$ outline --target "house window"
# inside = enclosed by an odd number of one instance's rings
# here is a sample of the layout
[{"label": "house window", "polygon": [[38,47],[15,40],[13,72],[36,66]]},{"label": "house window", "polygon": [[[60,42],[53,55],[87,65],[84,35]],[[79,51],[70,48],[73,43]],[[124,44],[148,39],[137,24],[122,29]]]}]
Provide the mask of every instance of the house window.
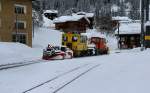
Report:
[{"label": "house window", "polygon": [[22,5],[15,4],[15,13],[18,14],[25,14],[26,12],[26,6]]},{"label": "house window", "polygon": [[87,37],[85,36],[81,36],[80,41],[82,43],[86,43],[87,39]]},{"label": "house window", "polygon": [[134,37],[132,35],[131,40],[134,40]]},{"label": "house window", "polygon": [[125,41],[125,37],[121,37],[121,41]]},{"label": "house window", "polygon": [[24,21],[16,21],[15,24],[15,29],[25,29],[26,27],[26,22]]},{"label": "house window", "polygon": [[22,34],[18,33],[19,34],[13,34],[12,36],[12,40],[13,42],[17,42],[25,44],[27,43],[26,40],[26,34]]}]

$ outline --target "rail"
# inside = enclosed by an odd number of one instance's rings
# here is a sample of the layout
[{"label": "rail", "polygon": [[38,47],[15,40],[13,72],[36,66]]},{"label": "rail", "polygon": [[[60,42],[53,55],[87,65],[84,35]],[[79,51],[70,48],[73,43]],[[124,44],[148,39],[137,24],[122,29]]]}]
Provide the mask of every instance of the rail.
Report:
[{"label": "rail", "polygon": [[[84,64],[84,65],[79,66],[63,73],[55,77],[40,84],[31,88],[26,90],[27,91],[21,92],[24,93],[30,93],[31,91],[31,93],[37,89],[42,87],[47,84],[52,84],[52,86],[54,82],[57,82],[57,79],[59,81],[59,79],[65,79],[63,77],[65,76],[72,77],[74,78],[70,78],[72,79],[67,81],[68,82],[63,83],[63,85],[59,84],[62,85],[58,87],[54,90],[51,90],[53,91],[49,93],[56,93],[62,89],[66,86],[68,85],[79,78],[95,68],[101,65],[99,64],[93,66],[92,64],[92,66],[88,64]],[[74,72],[76,73],[80,73],[76,75],[74,76],[70,76],[74,73]],[[60,83],[64,82],[62,80],[62,82],[58,82]],[[69,76],[67,75],[71,75]]]}]

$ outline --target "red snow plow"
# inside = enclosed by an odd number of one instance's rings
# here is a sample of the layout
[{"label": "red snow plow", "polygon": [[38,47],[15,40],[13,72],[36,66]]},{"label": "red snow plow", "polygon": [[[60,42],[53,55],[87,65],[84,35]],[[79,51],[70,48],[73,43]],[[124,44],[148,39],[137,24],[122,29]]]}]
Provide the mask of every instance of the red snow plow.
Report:
[{"label": "red snow plow", "polygon": [[43,50],[43,55],[42,59],[47,60],[58,60],[56,59],[61,60],[62,58],[62,61],[65,57],[65,52],[62,51],[53,46],[50,45],[49,44],[47,48]]}]

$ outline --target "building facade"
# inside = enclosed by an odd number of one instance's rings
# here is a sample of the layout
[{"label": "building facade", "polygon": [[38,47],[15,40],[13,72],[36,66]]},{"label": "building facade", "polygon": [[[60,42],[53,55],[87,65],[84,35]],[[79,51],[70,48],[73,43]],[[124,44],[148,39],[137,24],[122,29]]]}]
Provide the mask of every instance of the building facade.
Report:
[{"label": "building facade", "polygon": [[141,25],[140,21],[133,21],[129,22],[131,21],[128,21],[124,22],[120,22],[119,28],[115,31],[115,34],[118,38],[118,44],[120,49],[130,49],[134,48],[142,46],[141,45],[141,39],[140,41],[141,37]]},{"label": "building facade", "polygon": [[119,40],[120,38],[119,43],[120,49],[130,49],[134,48],[139,47],[141,46],[140,41],[140,34],[119,34]]},{"label": "building facade", "polygon": [[32,47],[32,0],[0,0],[0,42],[19,42],[27,45],[31,47]]},{"label": "building facade", "polygon": [[69,32],[81,33],[85,33],[88,28],[90,28],[90,21],[82,15],[75,15],[73,16],[64,16],[60,17],[55,20],[54,19],[55,24],[55,28],[58,30],[60,30],[66,33]]}]

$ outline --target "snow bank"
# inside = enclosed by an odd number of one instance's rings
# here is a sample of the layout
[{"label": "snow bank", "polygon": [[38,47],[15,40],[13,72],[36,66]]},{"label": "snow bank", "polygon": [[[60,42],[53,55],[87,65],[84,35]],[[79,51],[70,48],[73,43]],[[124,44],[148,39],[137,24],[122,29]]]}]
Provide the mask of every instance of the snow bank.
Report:
[{"label": "snow bank", "polygon": [[42,55],[35,50],[23,44],[17,43],[12,43],[0,42],[0,57],[1,61],[0,59],[0,64],[5,64],[14,63],[21,62],[25,60],[31,60],[36,58],[36,59],[40,57]]},{"label": "snow bank", "polygon": [[114,50],[118,49],[117,43],[118,41],[115,36],[111,35],[106,37],[107,43],[108,48],[109,47],[110,52],[112,51],[116,51]]}]

